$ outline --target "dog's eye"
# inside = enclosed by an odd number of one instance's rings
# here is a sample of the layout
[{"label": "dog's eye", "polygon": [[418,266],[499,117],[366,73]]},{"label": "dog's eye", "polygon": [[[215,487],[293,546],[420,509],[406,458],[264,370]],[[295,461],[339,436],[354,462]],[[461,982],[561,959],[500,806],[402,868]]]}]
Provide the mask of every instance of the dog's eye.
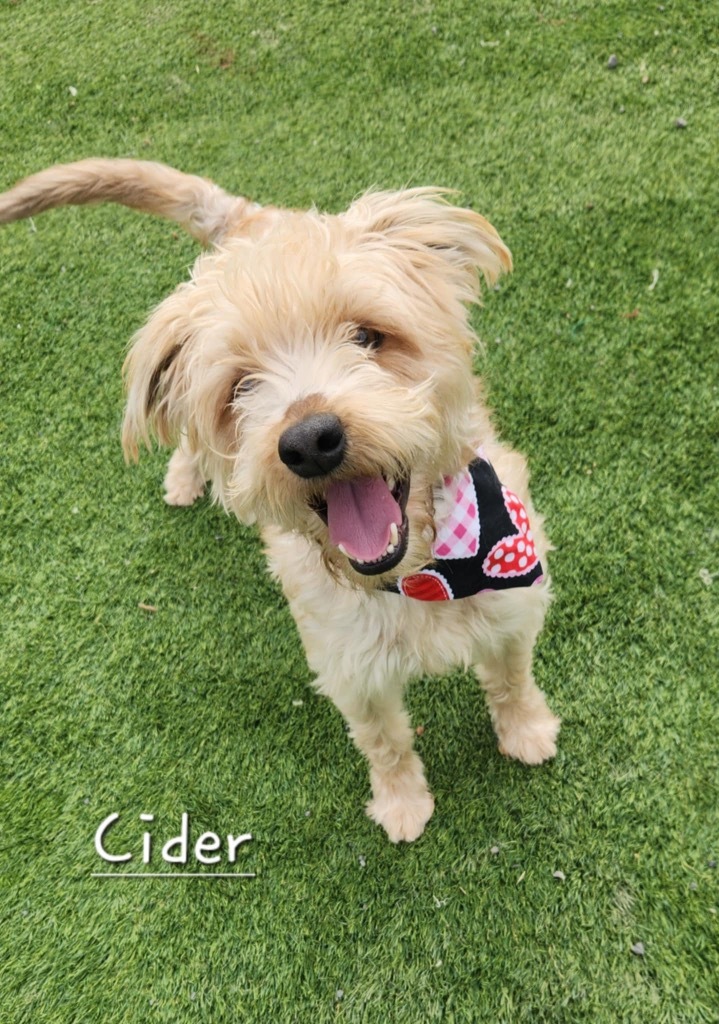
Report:
[{"label": "dog's eye", "polygon": [[243,374],[234,381],[231,391],[230,398],[230,403],[247,395],[257,387],[257,380],[249,374]]},{"label": "dog's eye", "polygon": [[359,327],[354,336],[354,341],[364,348],[375,350],[380,348],[384,340],[384,336],[381,332],[369,327]]}]

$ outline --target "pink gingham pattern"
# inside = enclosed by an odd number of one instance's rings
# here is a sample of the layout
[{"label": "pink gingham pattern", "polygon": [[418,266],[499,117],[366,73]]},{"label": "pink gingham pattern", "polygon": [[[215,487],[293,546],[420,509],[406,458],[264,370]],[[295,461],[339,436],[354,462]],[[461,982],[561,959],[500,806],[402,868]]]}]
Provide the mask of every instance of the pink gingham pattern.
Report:
[{"label": "pink gingham pattern", "polygon": [[439,559],[460,559],[473,557],[477,554],[479,546],[480,525],[477,500],[474,483],[469,471],[466,470],[454,476],[444,478],[444,497],[449,511],[436,526],[436,537],[433,547],[433,555]]}]

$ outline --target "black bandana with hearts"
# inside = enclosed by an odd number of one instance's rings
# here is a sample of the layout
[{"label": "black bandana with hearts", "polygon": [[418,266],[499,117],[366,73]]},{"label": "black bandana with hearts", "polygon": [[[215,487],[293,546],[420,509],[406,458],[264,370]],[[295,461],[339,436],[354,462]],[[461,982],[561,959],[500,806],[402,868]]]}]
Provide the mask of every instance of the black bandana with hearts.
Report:
[{"label": "black bandana with hearts", "polygon": [[419,572],[401,578],[387,590],[421,601],[439,601],[459,599],[487,592],[534,585],[543,581],[543,570],[536,552],[527,512],[518,497],[501,484],[491,464],[480,453],[463,472],[443,479],[443,492],[437,504],[436,537],[431,551],[435,560]]}]

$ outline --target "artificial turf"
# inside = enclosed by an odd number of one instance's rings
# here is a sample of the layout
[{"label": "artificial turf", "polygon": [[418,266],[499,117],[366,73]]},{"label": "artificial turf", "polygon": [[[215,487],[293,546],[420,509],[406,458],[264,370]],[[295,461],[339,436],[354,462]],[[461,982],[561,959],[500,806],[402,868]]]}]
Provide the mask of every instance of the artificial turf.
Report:
[{"label": "artificial turf", "polygon": [[[717,669],[719,576],[717,204],[719,6],[715,3],[519,2],[310,3],[82,2],[23,0],[0,8],[1,187],[46,165],[96,154],[160,159],[264,202],[339,210],[368,185],[446,184],[491,219],[513,251],[516,269],[476,317],[486,348],[478,363],[504,436],[529,454],[535,493],[557,549],[550,562],[557,596],[537,653],[536,675],[563,721],[559,755],[553,764],[533,770],[500,758],[476,684],[466,675],[417,681],[408,698],[438,810],[416,845],[394,847],[362,813],[368,775],[334,708],[313,696],[297,635],[278,588],[265,573],[258,538],[209,503],[171,511],[160,499],[165,452],[126,469],[117,439],[124,405],[119,371],[128,339],[153,305],[185,277],[197,248],[172,226],[117,208],[60,210],[0,231],[0,767],[0,1020],[21,1024],[180,1022],[619,1022],[688,1024],[719,1021],[719,726]],[[176,834],[185,810],[195,832],[253,832],[234,865],[255,880],[106,880],[92,841],[97,824],[113,811],[121,814],[112,843],[139,851],[143,813],[153,813],[156,844]]]}]

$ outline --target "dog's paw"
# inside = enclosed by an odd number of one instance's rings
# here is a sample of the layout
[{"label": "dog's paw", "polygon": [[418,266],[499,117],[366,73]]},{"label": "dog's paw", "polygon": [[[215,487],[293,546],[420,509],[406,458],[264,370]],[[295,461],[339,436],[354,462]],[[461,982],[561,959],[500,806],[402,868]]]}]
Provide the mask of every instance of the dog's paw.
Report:
[{"label": "dog's paw", "polygon": [[434,810],[434,797],[425,787],[423,791],[412,797],[386,794],[376,797],[367,804],[366,813],[374,822],[383,827],[390,841],[394,843],[414,841],[421,835]]},{"label": "dog's paw", "polygon": [[164,485],[164,499],[167,504],[173,506],[190,506],[199,498],[203,495],[205,489],[204,482],[198,484],[197,480],[169,480],[169,473]]},{"label": "dog's paw", "polygon": [[164,499],[169,506],[188,506],[193,504],[197,499],[203,495],[205,488],[205,481],[203,475],[199,472],[197,460],[184,452],[182,445],[172,454],[164,481]]},{"label": "dog's paw", "polygon": [[527,765],[537,765],[554,757],[557,751],[556,740],[560,725],[560,720],[546,706],[542,712],[526,719],[515,719],[510,725],[504,724],[497,729],[500,753],[508,757],[516,759]]}]

